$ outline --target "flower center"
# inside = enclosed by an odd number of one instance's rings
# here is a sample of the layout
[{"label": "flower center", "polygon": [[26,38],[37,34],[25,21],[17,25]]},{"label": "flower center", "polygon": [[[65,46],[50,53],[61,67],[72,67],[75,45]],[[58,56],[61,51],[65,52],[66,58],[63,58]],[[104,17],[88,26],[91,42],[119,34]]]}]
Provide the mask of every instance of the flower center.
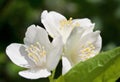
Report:
[{"label": "flower center", "polygon": [[72,17],[70,17],[69,20],[64,19],[60,21],[60,27],[61,25],[60,29],[63,29],[65,27],[72,27],[72,28],[80,26],[78,22],[74,24],[72,20]]},{"label": "flower center", "polygon": [[28,48],[27,47],[25,51],[27,51],[29,59],[30,58],[33,62],[34,60],[34,62],[36,65],[40,65],[40,66],[44,64],[46,61],[46,51],[43,45],[42,47],[41,44],[38,42],[37,41],[34,45],[30,45]]},{"label": "flower center", "polygon": [[70,17],[69,20],[64,19],[60,21],[61,28],[65,27],[65,26],[73,24],[72,23],[72,17]]},{"label": "flower center", "polygon": [[88,42],[87,45],[87,47],[83,46],[81,47],[84,49],[80,50],[80,53],[82,54],[79,55],[82,60],[83,61],[90,58],[91,56],[92,58],[95,54],[95,47],[92,43]]}]

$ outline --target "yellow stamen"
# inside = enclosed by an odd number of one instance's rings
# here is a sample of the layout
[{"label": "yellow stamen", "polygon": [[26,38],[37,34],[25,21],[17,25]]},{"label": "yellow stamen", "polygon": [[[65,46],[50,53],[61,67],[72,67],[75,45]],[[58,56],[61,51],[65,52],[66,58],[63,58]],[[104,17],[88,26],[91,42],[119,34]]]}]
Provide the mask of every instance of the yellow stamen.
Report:
[{"label": "yellow stamen", "polygon": [[46,58],[46,51],[43,45],[42,47],[39,42],[35,42],[37,43],[33,45],[31,45],[27,48],[24,50],[28,53],[28,57],[36,63],[36,64],[40,62],[38,61],[42,61],[39,59],[44,58]]},{"label": "yellow stamen", "polygon": [[61,28],[66,27],[64,26],[72,25],[72,17],[70,17],[69,20],[64,19],[60,21]]},{"label": "yellow stamen", "polygon": [[88,57],[89,59],[91,55],[95,54],[95,46],[91,43],[88,42],[88,46],[87,47],[83,46],[82,47],[83,49],[79,52],[81,53],[80,57],[84,60],[88,59]]},{"label": "yellow stamen", "polygon": [[70,27],[74,28],[75,27],[79,27],[80,25],[78,22],[73,24],[73,20],[72,22],[73,18],[71,17],[70,16],[69,20],[64,19],[60,21],[60,27],[61,25],[60,29],[64,28],[65,27]]}]

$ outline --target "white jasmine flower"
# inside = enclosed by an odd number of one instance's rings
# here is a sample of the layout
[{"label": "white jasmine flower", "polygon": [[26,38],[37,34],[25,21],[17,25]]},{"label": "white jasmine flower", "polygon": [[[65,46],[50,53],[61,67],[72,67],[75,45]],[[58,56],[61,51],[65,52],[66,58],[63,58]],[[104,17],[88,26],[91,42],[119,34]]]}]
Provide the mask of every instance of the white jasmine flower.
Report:
[{"label": "white jasmine flower", "polygon": [[101,48],[102,38],[101,40],[100,32],[98,31],[93,32],[89,32],[90,29],[86,29],[77,28],[73,29],[73,30],[68,38],[68,39],[64,47],[64,56],[62,58],[63,67],[62,72],[64,74],[70,70],[73,66],[81,61],[84,61],[88,59],[93,57],[98,54]]},{"label": "white jasmine flower", "polygon": [[21,71],[20,70],[19,75],[25,78],[32,79],[36,79],[40,78],[47,77],[50,75],[51,75],[51,70],[55,69],[59,61],[62,51],[62,44],[61,37],[54,38],[52,43],[49,41],[47,32],[42,28],[38,26],[32,25],[30,27],[29,26],[25,35],[24,42],[26,44],[22,44],[14,43],[10,44],[6,49],[6,52],[8,56],[11,60],[14,63],[19,66],[26,68],[28,68],[28,70]]},{"label": "white jasmine flower", "polygon": [[71,17],[67,20],[64,16],[54,11],[48,12],[45,10],[44,12],[43,10],[41,17],[41,21],[45,27],[50,36],[54,38],[60,35],[61,35],[64,43],[66,43],[67,39],[68,38],[70,34],[73,29],[73,28],[77,27],[86,28],[84,29],[90,28],[92,29],[88,31],[92,31],[94,27],[94,23],[90,23],[92,22],[90,20],[86,18],[80,19],[72,19],[72,17]]}]

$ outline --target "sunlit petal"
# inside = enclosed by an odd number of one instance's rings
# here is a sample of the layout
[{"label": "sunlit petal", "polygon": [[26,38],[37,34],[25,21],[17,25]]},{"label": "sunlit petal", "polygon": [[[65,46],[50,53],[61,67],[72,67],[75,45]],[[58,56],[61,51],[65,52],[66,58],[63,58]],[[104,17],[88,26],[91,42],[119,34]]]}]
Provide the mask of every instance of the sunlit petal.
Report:
[{"label": "sunlit petal", "polygon": [[29,60],[30,59],[26,60],[27,56],[26,53],[23,53],[22,55],[21,49],[23,45],[24,44],[13,43],[9,45],[6,49],[6,53],[13,63],[14,63],[19,66],[27,68],[30,68],[30,63],[27,61],[31,61]]},{"label": "sunlit petal", "polygon": [[44,10],[41,16],[41,21],[50,35],[50,36],[54,38],[55,37],[59,36],[60,34],[58,31],[58,30],[60,26],[60,20],[62,20],[67,19],[65,17],[58,13],[53,11],[49,12],[48,13],[45,9],[45,12]]},{"label": "sunlit petal", "polygon": [[48,71],[46,70],[48,69],[42,69],[40,70],[32,70],[20,71],[19,74],[21,76],[28,79],[32,79],[45,78],[51,75],[52,74]]},{"label": "sunlit petal", "polygon": [[62,73],[63,75],[69,71],[72,67],[69,61],[66,57],[62,57],[62,67],[63,65],[62,69]]},{"label": "sunlit petal", "polygon": [[49,55],[47,57],[47,65],[49,69],[50,70],[51,70],[55,69],[61,57],[62,53],[63,43],[61,37],[58,37],[54,39],[52,43],[54,47],[51,51]]},{"label": "sunlit petal", "polygon": [[30,26],[29,26],[26,32],[24,40],[24,43],[29,46],[29,45],[34,44],[37,42],[41,43],[40,44],[48,49],[52,48],[51,47],[50,41],[49,41],[47,32],[41,27],[33,25],[32,25]]}]

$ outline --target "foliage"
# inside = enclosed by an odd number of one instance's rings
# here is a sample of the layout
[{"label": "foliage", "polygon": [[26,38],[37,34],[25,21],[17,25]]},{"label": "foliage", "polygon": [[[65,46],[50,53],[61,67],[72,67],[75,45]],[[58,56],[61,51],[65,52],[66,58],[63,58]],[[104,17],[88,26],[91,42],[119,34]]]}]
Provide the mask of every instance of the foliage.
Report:
[{"label": "foliage", "polygon": [[59,78],[57,82],[115,82],[120,76],[120,64],[119,66],[120,60],[120,47],[109,51],[103,52],[99,54],[93,58],[90,59],[84,62],[81,62],[72,68],[68,73],[63,76]]}]

